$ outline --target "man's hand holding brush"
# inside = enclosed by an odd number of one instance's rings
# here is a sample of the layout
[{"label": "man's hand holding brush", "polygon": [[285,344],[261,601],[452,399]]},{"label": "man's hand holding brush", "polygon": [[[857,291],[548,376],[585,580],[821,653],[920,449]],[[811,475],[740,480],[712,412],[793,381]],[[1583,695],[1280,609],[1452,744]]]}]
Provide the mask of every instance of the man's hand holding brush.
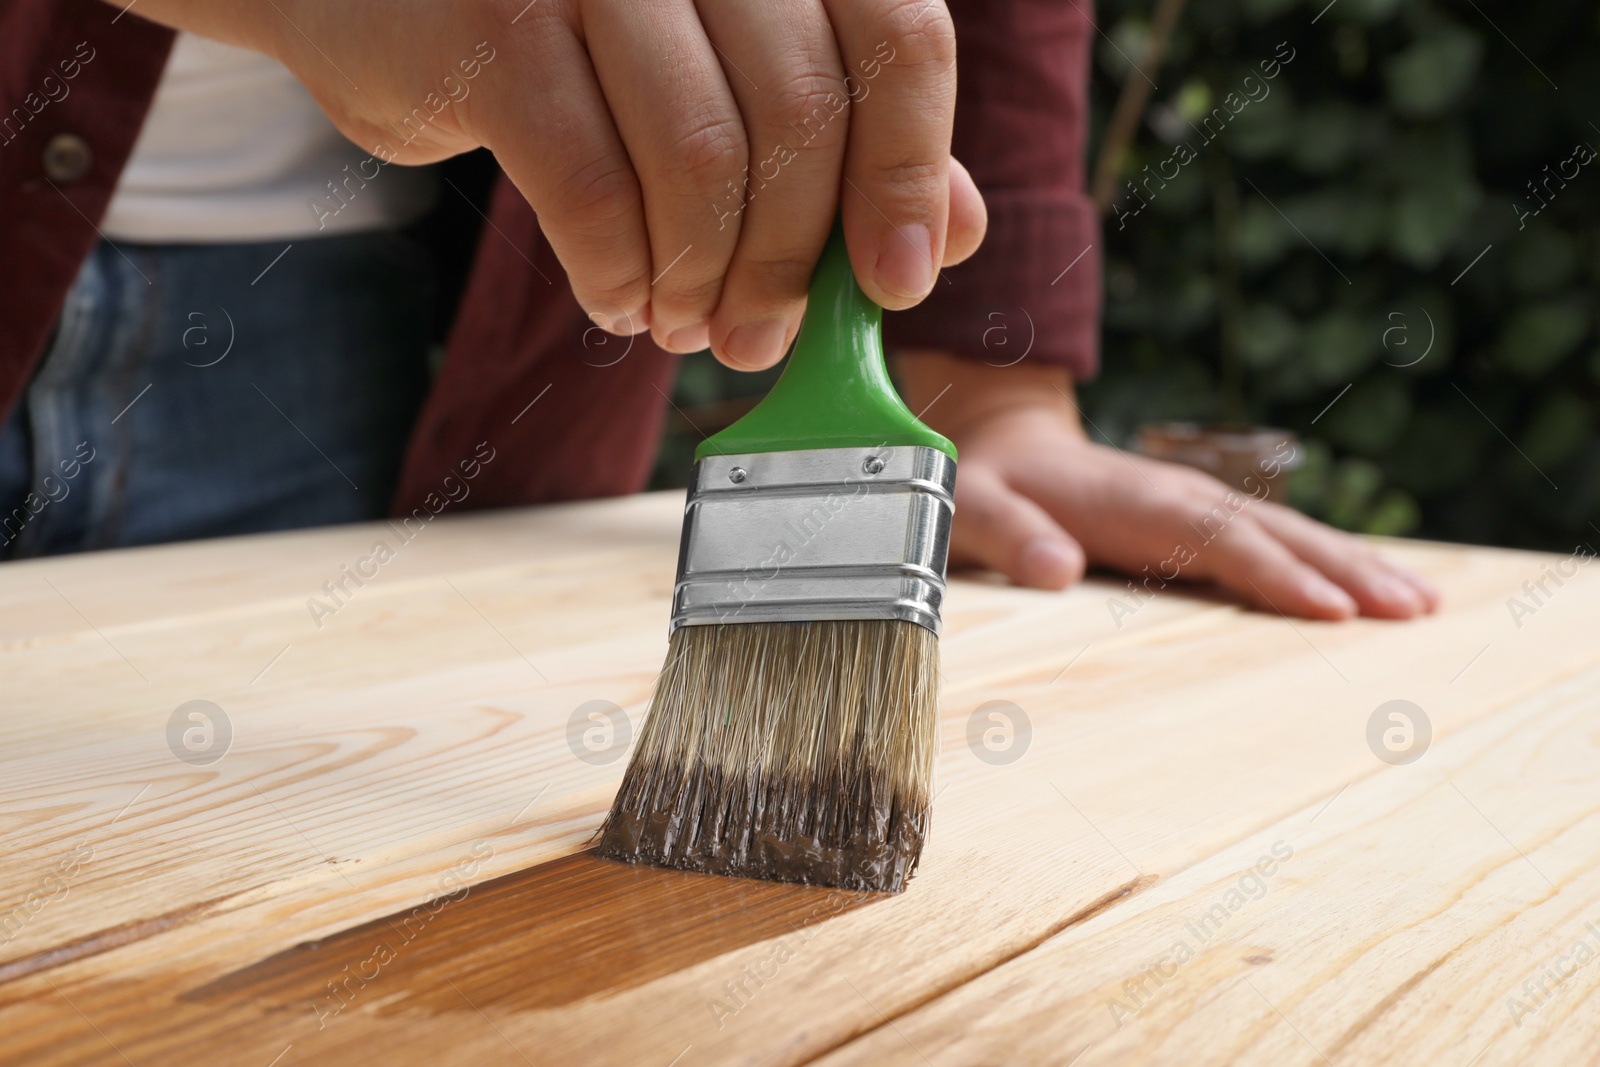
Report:
[{"label": "man's hand holding brush", "polygon": [[[955,32],[943,0],[800,0],[786,4],[741,0],[358,0],[138,0],[140,15],[272,55],[294,72],[341,131],[361,148],[396,145],[395,162],[423,165],[486,145],[535,211],[579,302],[600,326],[618,334],[649,331],[658,344],[680,354],[710,347],[731,366],[754,370],[779,361],[798,329],[808,287],[836,214],[842,214],[855,274],[870,299],[889,310],[913,306],[932,290],[937,268],[968,257],[982,238],[985,209],[968,173],[949,153],[956,91]],[[395,131],[419,108],[416,137]]]}]

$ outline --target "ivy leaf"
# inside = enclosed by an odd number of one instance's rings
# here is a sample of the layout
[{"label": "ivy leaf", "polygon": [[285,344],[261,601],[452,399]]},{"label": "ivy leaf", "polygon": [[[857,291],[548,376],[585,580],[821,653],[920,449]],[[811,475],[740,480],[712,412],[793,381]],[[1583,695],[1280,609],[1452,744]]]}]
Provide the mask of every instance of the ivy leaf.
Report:
[{"label": "ivy leaf", "polygon": [[1457,397],[1458,402],[1436,409],[1422,409],[1414,414],[1396,446],[1383,460],[1391,480],[1419,496],[1430,497],[1463,487],[1481,474],[1482,457],[1490,436],[1498,437],[1485,420]]},{"label": "ivy leaf", "polygon": [[1135,65],[1141,67],[1147,54],[1151,27],[1143,17],[1124,17],[1114,24],[1109,33],[1103,37],[1096,54],[1101,67],[1120,81],[1124,81],[1129,77],[1140,77]]},{"label": "ivy leaf", "polygon": [[1287,11],[1304,0],[1242,0],[1241,6],[1246,16],[1253,22],[1259,23],[1267,21],[1274,17]]},{"label": "ivy leaf", "polygon": [[1392,204],[1389,246],[1396,256],[1415,267],[1425,269],[1435,266],[1454,243],[1481,200],[1481,191],[1468,179],[1440,171],[1428,186],[1407,188]]},{"label": "ivy leaf", "polygon": [[1483,43],[1479,35],[1462,27],[1447,23],[1438,25],[1430,33],[1385,64],[1384,73],[1389,98],[1394,109],[1400,115],[1411,118],[1425,118],[1443,114],[1459,100],[1471,83],[1482,57]]},{"label": "ivy leaf", "polygon": [[1379,334],[1360,318],[1348,311],[1336,310],[1318,317],[1306,330],[1302,358],[1316,380],[1325,385],[1346,383],[1374,362],[1379,351]]},{"label": "ivy leaf", "polygon": [[1498,363],[1507,369],[1530,378],[1545,374],[1574,350],[1588,333],[1590,313],[1586,299],[1576,296],[1521,305],[1509,318],[1500,336],[1496,352]]},{"label": "ivy leaf", "polygon": [[1578,255],[1575,243],[1571,238],[1549,226],[1534,225],[1512,242],[1508,251],[1507,275],[1512,285],[1521,292],[1528,293],[1547,291],[1568,281],[1577,268]]},{"label": "ivy leaf", "polygon": [[1291,147],[1290,156],[1297,167],[1306,173],[1324,175],[1339,169],[1354,154],[1363,124],[1361,111],[1341,100],[1308,106],[1296,117],[1297,135]]},{"label": "ivy leaf", "polygon": [[1522,436],[1521,448],[1531,462],[1540,467],[1557,464],[1572,456],[1595,432],[1595,416],[1589,404],[1573,394],[1562,392],[1547,398],[1528,421]]},{"label": "ivy leaf", "polygon": [[1253,198],[1245,203],[1235,235],[1235,254],[1244,266],[1258,268],[1272,265],[1282,258],[1291,241],[1299,240],[1293,230],[1271,206]]},{"label": "ivy leaf", "polygon": [[1391,373],[1362,378],[1328,412],[1319,422],[1319,428],[1330,441],[1360,455],[1379,456],[1390,450],[1408,422],[1412,409],[1411,396],[1406,382]]},{"label": "ivy leaf", "polygon": [[[1247,101],[1225,130],[1215,135],[1216,139],[1225,139],[1229,152],[1238,158],[1249,160],[1263,159],[1288,148],[1297,136],[1294,100],[1287,82],[1282,79],[1268,83],[1257,76],[1251,84],[1263,87],[1255,90],[1259,99],[1250,99],[1241,86],[1228,89],[1218,95],[1219,102],[1232,99],[1237,107],[1239,101]],[[1226,105],[1222,103],[1222,114],[1229,114]]]},{"label": "ivy leaf", "polygon": [[1283,204],[1285,212],[1317,249],[1341,251],[1358,258],[1366,255],[1377,246],[1384,233],[1385,214],[1382,204],[1369,195],[1337,187],[1328,187]]},{"label": "ivy leaf", "polygon": [[1413,497],[1402,490],[1392,487],[1385,490],[1374,503],[1362,522],[1360,532],[1381,536],[1403,536],[1412,532],[1421,524],[1420,508]]},{"label": "ivy leaf", "polygon": [[1295,348],[1301,337],[1300,326],[1293,316],[1276,304],[1258,303],[1247,306],[1242,313],[1239,346],[1240,354],[1247,366],[1260,369],[1276,365]]},{"label": "ivy leaf", "polygon": [[1391,17],[1406,0],[1350,0],[1349,4],[1340,5],[1345,8],[1343,17],[1371,25],[1384,21]]},{"label": "ivy leaf", "polygon": [[1377,464],[1364,460],[1350,459],[1340,462],[1334,469],[1331,498],[1328,507],[1328,520],[1335,525],[1347,529],[1360,529],[1369,502],[1382,485],[1383,475]]}]

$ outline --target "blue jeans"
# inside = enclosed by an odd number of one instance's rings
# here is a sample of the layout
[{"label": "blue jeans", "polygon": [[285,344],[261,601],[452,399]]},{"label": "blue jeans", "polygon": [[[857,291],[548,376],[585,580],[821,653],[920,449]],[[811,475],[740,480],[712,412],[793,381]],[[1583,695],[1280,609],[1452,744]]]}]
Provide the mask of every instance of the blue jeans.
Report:
[{"label": "blue jeans", "polygon": [[0,430],[0,554],[13,558],[364,520],[383,516],[395,485],[407,438],[428,385],[428,350],[431,333],[431,264],[424,250],[398,234],[367,234],[287,242],[214,245],[98,244],[87,257],[66,299],[56,331],[30,385]]}]

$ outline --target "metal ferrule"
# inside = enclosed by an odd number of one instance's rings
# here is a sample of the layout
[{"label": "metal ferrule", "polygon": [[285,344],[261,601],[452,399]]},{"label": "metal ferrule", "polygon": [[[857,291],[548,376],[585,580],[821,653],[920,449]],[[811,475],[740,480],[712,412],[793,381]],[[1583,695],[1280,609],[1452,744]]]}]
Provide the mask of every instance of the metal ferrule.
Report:
[{"label": "metal ferrule", "polygon": [[690,480],[670,627],[747,622],[893,619],[915,622],[938,634],[952,514],[956,462],[939,450],[923,446],[824,449],[713,456],[696,462]]}]

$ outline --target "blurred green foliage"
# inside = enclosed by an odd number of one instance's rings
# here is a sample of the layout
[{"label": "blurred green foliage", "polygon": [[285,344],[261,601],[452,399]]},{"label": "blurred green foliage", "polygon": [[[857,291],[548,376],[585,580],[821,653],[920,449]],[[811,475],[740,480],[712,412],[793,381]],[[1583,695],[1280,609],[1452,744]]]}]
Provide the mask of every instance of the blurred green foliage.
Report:
[{"label": "blurred green foliage", "polygon": [[[1580,540],[1600,545],[1600,300],[1600,158],[1572,172],[1574,147],[1600,143],[1600,5],[1563,0],[1460,4],[1405,0],[1190,0],[1123,170],[1131,180],[1187,142],[1198,154],[1135,216],[1105,221],[1103,371],[1082,393],[1085,410],[1114,443],[1126,446],[1141,423],[1166,420],[1243,422],[1290,427],[1308,443],[1306,465],[1290,481],[1289,502],[1344,529],[1571,551]],[[700,353],[685,364],[654,484],[683,485],[697,434],[683,418],[765,390],[773,375],[734,375]],[[1111,109],[1147,46],[1153,0],[1101,0],[1092,87],[1094,160]],[[1209,143],[1194,128],[1283,44],[1293,58]],[[1138,207],[1123,185],[1117,206]]]},{"label": "blurred green foliage", "polygon": [[[1106,304],[1102,375],[1084,390],[1084,407],[1115,442],[1124,444],[1141,422],[1171,419],[1248,422],[1289,427],[1308,441],[1307,464],[1290,482],[1290,502],[1345,529],[1556,549],[1600,537],[1600,336],[1600,159],[1580,166],[1572,156],[1581,142],[1600,149],[1600,6],[1575,2],[1449,4],[1408,0],[1190,0],[1123,171],[1131,179],[1187,141],[1200,155],[1120,229],[1114,213],[1105,224]],[[1149,0],[1102,0],[1092,95],[1097,139],[1148,38]],[[1250,104],[1209,144],[1191,126],[1283,43],[1296,50],[1262,101]],[[1116,205],[1137,207],[1124,185]]]}]

